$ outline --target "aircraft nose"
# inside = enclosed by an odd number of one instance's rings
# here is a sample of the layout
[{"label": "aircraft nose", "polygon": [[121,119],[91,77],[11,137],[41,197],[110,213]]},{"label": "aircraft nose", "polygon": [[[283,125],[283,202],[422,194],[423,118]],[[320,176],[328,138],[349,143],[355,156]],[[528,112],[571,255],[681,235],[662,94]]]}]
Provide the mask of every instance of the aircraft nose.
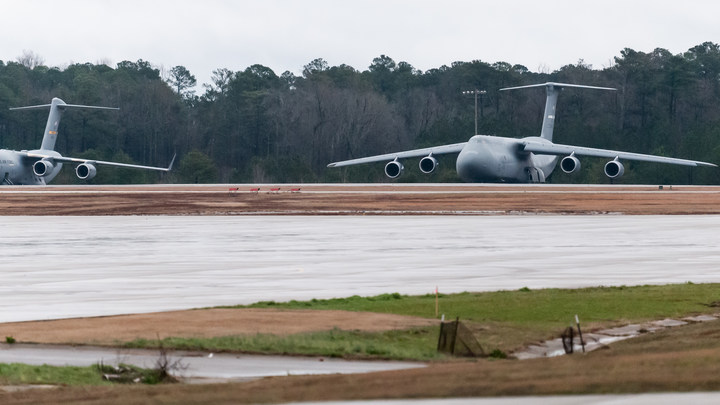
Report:
[{"label": "aircraft nose", "polygon": [[471,182],[480,181],[488,177],[490,173],[491,156],[480,144],[468,144],[459,154],[456,163],[456,169],[458,174],[464,181]]}]

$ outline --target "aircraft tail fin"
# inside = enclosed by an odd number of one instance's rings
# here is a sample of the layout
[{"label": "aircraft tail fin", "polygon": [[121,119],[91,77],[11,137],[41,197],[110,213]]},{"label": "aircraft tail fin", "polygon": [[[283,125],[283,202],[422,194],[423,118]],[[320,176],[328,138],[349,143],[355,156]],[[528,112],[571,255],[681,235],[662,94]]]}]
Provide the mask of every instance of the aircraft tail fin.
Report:
[{"label": "aircraft tail fin", "polygon": [[558,96],[563,88],[569,87],[574,88],[579,88],[616,91],[618,89],[612,88],[591,86],[560,83],[550,82],[545,83],[499,89],[501,91],[521,89],[541,87],[545,87],[547,94],[542,128],[540,136],[542,138],[552,141],[554,128],[556,106]]},{"label": "aircraft tail fin", "polygon": [[66,104],[64,101],[58,98],[53,98],[50,104],[10,108],[10,110],[19,110],[42,109],[49,108],[50,110],[40,149],[43,150],[54,150],[57,138],[59,124],[62,114],[66,108],[81,108],[107,110],[119,110],[119,108],[94,106]]}]

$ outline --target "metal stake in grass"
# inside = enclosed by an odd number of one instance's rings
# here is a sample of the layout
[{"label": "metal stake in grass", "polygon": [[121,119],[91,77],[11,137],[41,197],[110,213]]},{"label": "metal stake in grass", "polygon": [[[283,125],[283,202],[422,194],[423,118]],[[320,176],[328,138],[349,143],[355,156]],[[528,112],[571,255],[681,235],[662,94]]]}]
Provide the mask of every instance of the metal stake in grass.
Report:
[{"label": "metal stake in grass", "polygon": [[579,319],[577,313],[575,316],[576,323],[578,330],[580,340],[583,352],[584,354],[585,352],[585,344],[582,335]]}]

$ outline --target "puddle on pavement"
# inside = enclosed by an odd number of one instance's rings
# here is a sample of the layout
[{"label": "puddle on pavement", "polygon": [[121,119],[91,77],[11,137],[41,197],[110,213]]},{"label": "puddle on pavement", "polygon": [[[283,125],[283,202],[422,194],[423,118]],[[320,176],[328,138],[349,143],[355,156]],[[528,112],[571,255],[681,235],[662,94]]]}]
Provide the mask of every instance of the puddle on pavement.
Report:
[{"label": "puddle on pavement", "polygon": [[[667,319],[638,324],[632,324],[619,327],[606,329],[588,333],[583,333],[583,339],[585,342],[585,351],[588,352],[604,347],[611,343],[636,337],[646,333],[650,333],[669,328],[686,325],[690,323],[706,322],[718,320],[720,314],[713,315],[704,315],[682,318],[681,320]],[[541,344],[531,345],[524,350],[513,353],[514,357],[520,360],[548,357],[554,357],[566,354],[563,345],[561,337],[543,342]],[[583,350],[578,336],[573,341],[573,352],[577,353]]]}]

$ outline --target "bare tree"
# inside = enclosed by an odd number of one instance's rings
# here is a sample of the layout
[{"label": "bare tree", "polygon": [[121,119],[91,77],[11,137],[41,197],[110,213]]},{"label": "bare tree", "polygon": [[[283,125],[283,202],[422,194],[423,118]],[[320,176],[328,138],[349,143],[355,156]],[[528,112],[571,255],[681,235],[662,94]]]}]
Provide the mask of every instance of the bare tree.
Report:
[{"label": "bare tree", "polygon": [[17,58],[18,63],[22,65],[31,70],[39,66],[43,66],[45,62],[43,58],[39,55],[29,50],[23,50],[23,54]]}]

